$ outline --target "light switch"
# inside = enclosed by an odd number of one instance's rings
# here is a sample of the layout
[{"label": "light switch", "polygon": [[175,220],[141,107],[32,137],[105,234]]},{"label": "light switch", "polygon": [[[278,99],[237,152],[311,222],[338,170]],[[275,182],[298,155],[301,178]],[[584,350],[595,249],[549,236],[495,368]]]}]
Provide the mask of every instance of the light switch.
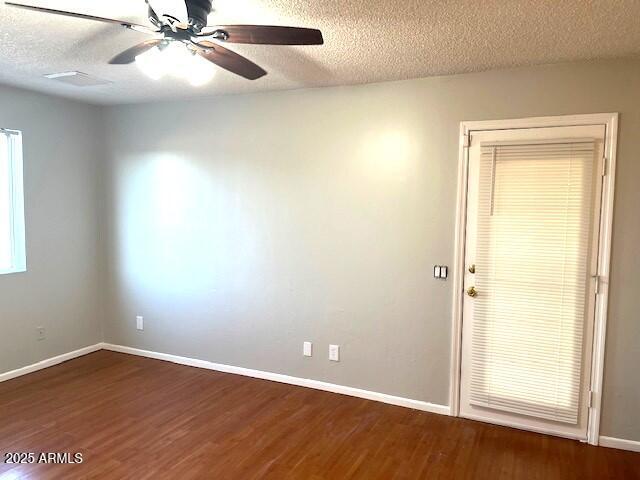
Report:
[{"label": "light switch", "polygon": [[441,265],[438,265],[434,266],[434,278],[446,280],[448,276],[448,267],[446,266]]}]

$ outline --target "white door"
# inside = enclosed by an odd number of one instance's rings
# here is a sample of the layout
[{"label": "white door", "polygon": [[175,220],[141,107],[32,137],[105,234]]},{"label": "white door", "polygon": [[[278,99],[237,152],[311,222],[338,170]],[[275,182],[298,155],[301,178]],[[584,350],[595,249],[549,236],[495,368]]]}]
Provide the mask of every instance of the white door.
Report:
[{"label": "white door", "polygon": [[589,408],[589,391],[596,287],[597,253],[602,183],[602,169],[605,126],[599,125],[484,131],[472,132],[469,150],[465,263],[460,400],[460,415],[467,418],[578,439],[586,439]]}]

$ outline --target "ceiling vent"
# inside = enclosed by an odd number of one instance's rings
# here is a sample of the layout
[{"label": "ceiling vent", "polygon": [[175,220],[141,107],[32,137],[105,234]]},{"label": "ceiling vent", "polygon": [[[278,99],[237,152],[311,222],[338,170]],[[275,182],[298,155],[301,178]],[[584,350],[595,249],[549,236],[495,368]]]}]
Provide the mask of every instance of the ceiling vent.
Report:
[{"label": "ceiling vent", "polygon": [[44,77],[55,81],[79,87],[106,85],[113,82],[88,75],[84,73],[76,71],[71,71],[69,72],[64,72],[44,75]]}]

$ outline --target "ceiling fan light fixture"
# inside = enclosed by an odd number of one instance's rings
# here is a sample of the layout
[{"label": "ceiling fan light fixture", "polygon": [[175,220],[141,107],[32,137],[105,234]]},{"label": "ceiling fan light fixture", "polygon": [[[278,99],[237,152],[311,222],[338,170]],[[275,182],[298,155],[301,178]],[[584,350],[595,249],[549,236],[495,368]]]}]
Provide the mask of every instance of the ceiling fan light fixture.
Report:
[{"label": "ceiling fan light fixture", "polygon": [[166,76],[170,76],[186,80],[193,86],[203,86],[212,80],[215,75],[215,66],[190,50],[186,45],[180,42],[173,41],[153,48],[136,57],[136,63],[139,69],[146,75],[154,80],[159,80]]},{"label": "ceiling fan light fixture", "polygon": [[198,55],[191,55],[192,63],[191,68],[185,72],[187,72],[186,76],[190,84],[195,87],[203,86],[208,83],[214,78],[216,71],[215,66]]},{"label": "ceiling fan light fixture", "polygon": [[164,61],[162,52],[157,46],[147,51],[136,57],[136,65],[145,75],[154,80],[159,80],[165,76],[168,72]]}]

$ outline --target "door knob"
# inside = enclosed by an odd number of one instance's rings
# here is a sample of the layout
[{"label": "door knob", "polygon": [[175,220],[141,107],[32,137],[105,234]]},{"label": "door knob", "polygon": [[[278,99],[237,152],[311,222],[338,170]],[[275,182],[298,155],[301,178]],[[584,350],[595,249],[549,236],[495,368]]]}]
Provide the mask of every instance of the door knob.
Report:
[{"label": "door knob", "polygon": [[473,298],[477,297],[478,293],[474,286],[469,287],[466,292],[468,296],[472,297]]}]

